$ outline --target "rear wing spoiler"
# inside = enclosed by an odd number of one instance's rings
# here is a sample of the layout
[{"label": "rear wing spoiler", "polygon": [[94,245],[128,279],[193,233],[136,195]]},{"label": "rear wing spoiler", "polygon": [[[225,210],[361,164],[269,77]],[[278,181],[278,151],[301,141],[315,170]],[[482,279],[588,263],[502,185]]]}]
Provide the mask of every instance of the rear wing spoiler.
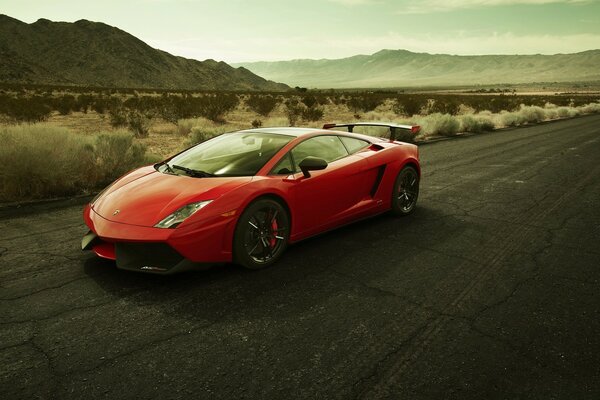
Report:
[{"label": "rear wing spoiler", "polygon": [[395,140],[398,135],[399,131],[412,134],[414,136],[416,136],[420,130],[420,125],[404,125],[389,123],[367,122],[358,122],[356,123],[339,123],[341,124],[332,123],[324,124],[322,129],[348,128],[347,129],[348,132],[353,132],[355,126],[368,126],[385,127],[389,128],[390,132],[390,140]]}]

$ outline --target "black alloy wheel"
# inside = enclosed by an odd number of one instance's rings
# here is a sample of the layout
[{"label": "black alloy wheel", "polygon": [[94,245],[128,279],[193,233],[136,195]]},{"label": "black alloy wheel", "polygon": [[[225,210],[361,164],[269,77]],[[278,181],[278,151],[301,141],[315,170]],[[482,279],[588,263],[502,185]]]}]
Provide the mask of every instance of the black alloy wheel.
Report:
[{"label": "black alloy wheel", "polygon": [[260,269],[275,263],[280,257],[287,246],[290,232],[289,216],[286,210],[278,201],[268,198],[262,198],[250,204],[239,218],[234,237],[233,249],[234,253],[234,262],[250,269]]},{"label": "black alloy wheel", "polygon": [[416,205],[419,193],[419,175],[416,169],[411,166],[405,166],[399,173],[395,182],[392,197],[392,212],[397,215],[402,216],[412,213]]}]

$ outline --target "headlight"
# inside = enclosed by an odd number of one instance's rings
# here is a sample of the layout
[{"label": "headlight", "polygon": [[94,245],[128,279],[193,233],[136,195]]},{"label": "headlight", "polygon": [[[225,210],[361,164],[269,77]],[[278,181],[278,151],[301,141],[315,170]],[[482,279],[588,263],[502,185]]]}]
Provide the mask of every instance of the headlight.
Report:
[{"label": "headlight", "polygon": [[179,209],[165,218],[153,227],[162,228],[174,228],[180,224],[199,210],[205,206],[212,202],[212,200],[206,200],[208,201],[203,201],[189,204]]}]

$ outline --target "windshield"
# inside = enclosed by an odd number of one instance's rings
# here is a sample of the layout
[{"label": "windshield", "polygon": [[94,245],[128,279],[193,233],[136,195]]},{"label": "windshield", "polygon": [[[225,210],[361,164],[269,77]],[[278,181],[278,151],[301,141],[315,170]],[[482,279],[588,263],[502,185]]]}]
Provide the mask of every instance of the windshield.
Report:
[{"label": "windshield", "polygon": [[183,174],[198,177],[225,176],[254,176],[276,152],[293,139],[293,136],[256,132],[236,132],[234,133],[224,134],[193,147],[174,157],[166,163],[157,167],[160,172]]}]

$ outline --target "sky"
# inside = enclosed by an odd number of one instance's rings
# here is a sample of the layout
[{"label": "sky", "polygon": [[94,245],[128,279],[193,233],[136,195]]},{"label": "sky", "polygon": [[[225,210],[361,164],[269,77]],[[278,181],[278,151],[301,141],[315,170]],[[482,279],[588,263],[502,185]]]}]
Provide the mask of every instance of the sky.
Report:
[{"label": "sky", "polygon": [[371,54],[383,49],[404,49],[417,52],[469,55],[478,54],[545,54],[568,53],[600,48],[600,0],[306,0],[302,1],[272,0],[0,0],[0,12],[30,24],[40,18],[72,22],[82,19],[107,23],[130,33],[152,46],[180,56],[202,60],[209,58],[230,63],[239,62],[299,59],[343,58],[359,54]]}]

